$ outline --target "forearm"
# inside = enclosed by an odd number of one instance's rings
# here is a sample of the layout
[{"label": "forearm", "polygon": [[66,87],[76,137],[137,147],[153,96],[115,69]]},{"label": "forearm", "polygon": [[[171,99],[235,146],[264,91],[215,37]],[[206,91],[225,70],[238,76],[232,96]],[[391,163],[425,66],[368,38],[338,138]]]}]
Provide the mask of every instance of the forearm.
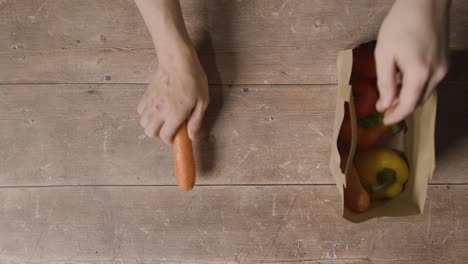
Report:
[{"label": "forearm", "polygon": [[189,37],[184,23],[179,1],[177,0],[134,0],[139,9],[152,38],[159,61],[171,61],[174,57],[189,53],[194,53],[193,46]]}]

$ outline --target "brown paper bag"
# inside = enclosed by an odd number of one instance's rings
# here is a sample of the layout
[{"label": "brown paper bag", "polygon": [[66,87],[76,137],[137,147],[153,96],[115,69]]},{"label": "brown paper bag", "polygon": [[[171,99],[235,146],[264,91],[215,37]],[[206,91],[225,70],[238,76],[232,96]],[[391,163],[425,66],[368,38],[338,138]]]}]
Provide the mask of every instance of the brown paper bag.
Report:
[{"label": "brown paper bag", "polygon": [[[355,213],[351,211],[344,206],[344,188],[346,184],[346,176],[350,168],[350,162],[353,160],[355,152],[357,123],[355,114],[351,105],[352,100],[351,86],[349,85],[351,76],[353,55],[351,49],[339,52],[337,63],[338,69],[338,90],[336,102],[336,111],[334,125],[330,166],[330,171],[334,178],[343,202],[343,217],[352,222],[362,222],[372,218],[387,216],[404,216],[418,214],[423,212],[424,205],[428,186],[428,182],[432,177],[435,166],[435,148],[434,139],[436,108],[436,97],[435,93],[423,106],[417,108],[415,112],[405,120],[408,129],[401,131],[392,138],[390,142],[385,142],[384,145],[402,152],[407,157],[410,170],[410,175],[408,180],[402,193],[396,197],[392,199],[384,201],[373,201],[372,207],[367,211],[363,213]],[[340,167],[340,156],[337,145],[339,132],[344,116],[344,108],[345,102],[350,102],[352,129],[353,137],[349,155],[345,171],[343,173]]]}]

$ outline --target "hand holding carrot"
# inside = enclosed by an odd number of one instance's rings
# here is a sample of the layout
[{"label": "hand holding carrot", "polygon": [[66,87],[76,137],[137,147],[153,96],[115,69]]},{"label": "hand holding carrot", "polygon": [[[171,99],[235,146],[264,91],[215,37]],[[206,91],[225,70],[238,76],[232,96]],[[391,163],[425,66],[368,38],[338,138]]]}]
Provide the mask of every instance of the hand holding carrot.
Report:
[{"label": "hand holding carrot", "polygon": [[141,116],[140,123],[148,137],[160,137],[166,144],[170,144],[179,127],[188,119],[188,134],[193,140],[201,126],[202,120],[209,101],[207,77],[199,61],[197,54],[189,37],[183,19],[179,1],[171,0],[150,1],[146,0],[135,0],[136,4],[140,10],[154,43],[159,63],[158,67],[139,103],[137,110]]}]

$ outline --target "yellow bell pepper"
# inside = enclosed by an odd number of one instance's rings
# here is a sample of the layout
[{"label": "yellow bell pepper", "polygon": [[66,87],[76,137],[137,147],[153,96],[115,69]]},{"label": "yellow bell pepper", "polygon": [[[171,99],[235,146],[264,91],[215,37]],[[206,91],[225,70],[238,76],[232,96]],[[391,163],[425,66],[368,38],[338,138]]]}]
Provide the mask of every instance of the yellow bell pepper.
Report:
[{"label": "yellow bell pepper", "polygon": [[368,151],[357,153],[355,157],[355,166],[360,176],[361,182],[364,186],[371,194],[372,197],[379,199],[387,199],[395,197],[402,192],[404,183],[409,179],[409,169],[405,160],[401,158],[397,152],[387,148],[376,148]]}]

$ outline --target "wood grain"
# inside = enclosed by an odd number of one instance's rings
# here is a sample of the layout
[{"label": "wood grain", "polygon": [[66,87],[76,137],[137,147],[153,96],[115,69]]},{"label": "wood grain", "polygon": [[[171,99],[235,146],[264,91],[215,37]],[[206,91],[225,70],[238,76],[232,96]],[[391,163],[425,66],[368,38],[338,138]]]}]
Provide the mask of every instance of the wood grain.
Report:
[{"label": "wood grain", "polygon": [[[349,44],[376,36],[380,24],[392,5],[393,0],[363,0],[358,2],[333,0],[306,1],[302,0],[261,0],[239,1],[193,0],[181,0],[183,11],[187,26],[195,43],[201,44],[205,33],[210,33],[213,45],[216,49],[223,50],[234,48],[281,47],[321,47],[342,45],[345,41]],[[116,1],[108,0],[69,0],[65,2],[58,0],[32,0],[10,1],[2,1],[0,13],[1,17],[0,31],[8,33],[0,36],[0,50],[17,49],[67,49],[131,47],[136,48],[153,48],[152,43],[142,19],[133,1],[129,0]],[[468,20],[465,16],[468,6],[464,0],[454,0],[452,6],[451,34],[453,47],[463,48],[467,44],[465,36]]]},{"label": "wood grain", "polygon": [[[7,151],[0,153],[1,185],[107,184],[174,184],[171,148],[156,140],[146,139],[139,125],[135,107],[144,87],[140,85],[38,85],[15,85],[1,87],[0,120],[0,148]],[[202,184],[255,183],[329,183],[328,162],[334,105],[335,86],[285,87],[246,86],[226,88],[212,87],[212,102],[206,119],[206,129],[212,127],[211,132],[195,146],[200,176],[197,181]]]},{"label": "wood grain", "polygon": [[[132,84],[29,84],[27,85],[0,85],[0,120],[7,119],[20,119],[18,120],[49,118],[93,118],[100,117],[104,114],[112,118],[123,118],[132,119],[137,118],[136,106],[147,85]],[[254,116],[258,117],[279,116],[324,115],[333,115],[335,107],[336,85],[239,85],[231,86],[211,85],[210,90],[210,104],[207,114],[208,116],[221,115],[228,117],[236,116],[241,117]]]},{"label": "wood grain", "polygon": [[[337,52],[376,37],[380,23],[387,13],[393,1],[388,0],[343,1],[264,0],[242,1],[188,0],[182,2],[186,21],[192,38],[198,47],[212,83],[263,84],[320,84],[336,82],[335,60]],[[146,83],[149,75],[158,64],[153,52],[151,40],[132,0],[113,1],[109,0],[90,1],[74,0],[65,1],[55,0],[44,1],[34,0],[4,1],[0,4],[0,32],[5,32],[0,38],[0,81],[6,83],[103,83],[107,82]],[[468,40],[466,34],[468,5],[465,0],[453,1],[451,28],[451,47],[455,49],[468,49]]]},{"label": "wood grain", "polygon": [[0,262],[7,263],[161,263],[290,263],[395,263],[466,263],[468,256],[466,245],[468,218],[468,186],[447,187],[443,186],[430,188],[425,214],[400,218],[386,218],[373,220],[358,225],[349,223],[340,216],[341,207],[338,192],[334,186],[282,187],[277,187],[202,187],[190,193],[181,193],[174,187],[89,187],[24,188],[2,189],[0,196],[2,217],[0,217],[0,247],[2,251]]},{"label": "wood grain", "polygon": [[[120,185],[125,184],[175,184],[173,175],[171,149],[159,141],[145,138],[139,125],[135,107],[145,85],[106,84],[108,85],[0,85],[0,149],[5,150],[0,153],[0,185],[6,186],[98,184]],[[233,87],[211,86],[211,104],[205,120],[205,136],[195,147],[199,173],[198,184],[329,184],[334,183],[328,172],[328,165],[335,100],[336,85],[291,86],[242,85]],[[468,169],[468,148],[465,104],[461,102],[467,90],[463,84],[445,83],[439,90],[439,114],[436,139],[438,158],[437,168],[433,183],[465,183],[464,171]]]},{"label": "wood grain", "polygon": [[438,164],[429,190],[424,214],[408,217],[375,219],[358,225],[349,223],[341,217],[341,201],[328,169],[336,91],[336,52],[374,38],[393,0],[342,1],[338,0],[251,0],[247,1],[181,0],[188,29],[212,84],[211,89],[211,103],[204,124],[204,137],[195,147],[199,171],[198,186],[189,194],[177,191],[173,174],[171,148],[158,141],[145,138],[135,108],[149,78],[158,65],[150,37],[132,0],[0,0],[0,151],[0,264],[91,264],[272,263],[394,264],[467,263],[468,189],[465,173],[468,169],[467,95],[468,1],[453,0],[451,26],[452,68],[439,93],[436,139]]},{"label": "wood grain", "polygon": [[[36,50],[26,50],[7,52],[0,52],[0,68],[6,69],[0,72],[0,84],[25,83],[147,83],[158,64],[153,49],[113,48],[104,49]],[[307,83],[326,84],[336,82],[336,51],[299,51],[293,48],[257,48],[253,50],[236,49],[232,51],[212,53],[206,52],[200,53],[200,58],[211,84],[297,84]]]}]

